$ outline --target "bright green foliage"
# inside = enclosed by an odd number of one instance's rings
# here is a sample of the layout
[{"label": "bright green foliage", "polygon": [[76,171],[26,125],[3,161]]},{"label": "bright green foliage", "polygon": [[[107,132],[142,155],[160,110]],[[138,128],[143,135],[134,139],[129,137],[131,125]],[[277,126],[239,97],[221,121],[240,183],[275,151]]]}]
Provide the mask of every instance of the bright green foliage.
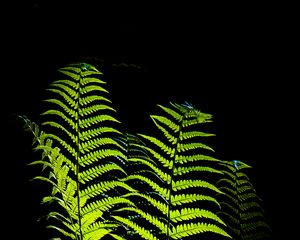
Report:
[{"label": "bright green foliage", "polygon": [[41,153],[41,159],[31,162],[31,165],[43,165],[42,175],[34,177],[50,184],[51,192],[42,199],[42,203],[52,203],[55,209],[47,214],[52,220],[48,227],[56,230],[62,239],[90,240],[109,239],[125,240],[144,239],[150,240],[231,238],[236,239],[260,239],[250,238],[251,234],[261,234],[257,229],[266,228],[258,199],[248,178],[242,170],[248,166],[241,162],[235,161],[228,163],[213,157],[214,151],[209,145],[207,139],[215,134],[205,132],[206,123],[212,122],[212,116],[198,110],[188,103],[182,104],[171,103],[169,107],[158,105],[162,113],[158,115],[151,115],[158,136],[152,136],[145,134],[123,134],[119,127],[120,123],[115,117],[116,112],[111,105],[102,75],[95,67],[85,63],[69,65],[60,69],[61,78],[52,83],[48,90],[51,98],[44,100],[47,107],[41,116],[45,119],[40,126],[22,116],[26,126],[33,134],[33,148]]},{"label": "bright green foliage", "polygon": [[50,195],[43,198],[43,203],[50,202],[56,202],[59,206],[58,211],[50,212],[48,216],[56,219],[58,223],[47,227],[57,229],[63,236],[78,240],[89,239],[100,239],[110,233],[113,238],[118,235],[113,233],[120,225],[112,216],[113,211],[119,207],[135,205],[130,201],[122,196],[122,194],[136,191],[123,181],[118,181],[127,175],[120,164],[126,159],[121,150],[121,146],[113,139],[122,134],[116,128],[114,124],[120,122],[112,116],[114,109],[108,105],[110,101],[103,95],[108,92],[103,88],[104,81],[100,80],[101,73],[92,66],[85,64],[73,64],[59,70],[62,74],[62,79],[53,82],[48,90],[52,92],[52,98],[45,101],[50,104],[51,108],[43,113],[46,118],[42,125],[46,131],[39,133],[39,127],[25,118],[28,127],[32,129],[37,150],[42,150],[42,159],[31,164],[41,164],[48,170],[49,176],[38,176],[34,178],[49,182],[52,186],[52,191]]},{"label": "bright green foliage", "polygon": [[[132,181],[134,185],[142,194],[138,205],[142,211],[131,208],[127,210],[134,212],[139,216],[135,222],[140,222],[142,218],[148,222],[147,230],[152,230],[153,236],[162,239],[180,239],[193,236],[200,238],[200,234],[207,233],[229,237],[225,230],[225,223],[213,212],[219,208],[219,204],[213,196],[217,193],[222,193],[213,183],[209,182],[207,175],[219,175],[222,173],[216,169],[219,160],[209,155],[213,153],[213,149],[200,141],[203,137],[212,136],[212,134],[205,133],[200,131],[202,125],[211,121],[211,115],[203,113],[188,104],[179,105],[172,103],[170,107],[159,106],[163,111],[162,115],[150,115],[155,125],[161,134],[157,137],[141,134],[136,137],[129,136],[129,146],[136,150],[130,152],[128,161],[132,165],[130,174],[127,180]],[[130,195],[137,197],[137,194]],[[133,226],[127,225],[132,228]]]},{"label": "bright green foliage", "polygon": [[227,224],[229,229],[228,230],[233,238],[234,239],[245,239],[249,240],[270,239],[270,229],[265,220],[263,209],[261,206],[261,200],[256,193],[245,171],[252,167],[238,160],[232,160],[234,161],[220,163],[223,169],[224,177],[218,181],[218,186],[225,194],[220,195],[218,200],[219,200],[222,208],[219,215]]}]

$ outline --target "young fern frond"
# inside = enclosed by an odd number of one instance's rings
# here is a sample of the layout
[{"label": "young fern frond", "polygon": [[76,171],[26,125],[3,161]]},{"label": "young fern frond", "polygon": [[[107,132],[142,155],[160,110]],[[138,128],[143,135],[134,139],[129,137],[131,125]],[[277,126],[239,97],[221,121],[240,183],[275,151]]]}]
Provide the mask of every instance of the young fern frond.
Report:
[{"label": "young fern frond", "polygon": [[221,210],[219,215],[227,224],[229,229],[228,230],[234,239],[250,239],[254,240],[263,239],[269,239],[271,236],[270,228],[266,222],[261,204],[261,200],[258,196],[245,171],[252,167],[242,162],[237,160],[219,163],[223,169],[224,177],[218,181],[217,185],[225,194],[219,196],[219,200],[221,205]]}]

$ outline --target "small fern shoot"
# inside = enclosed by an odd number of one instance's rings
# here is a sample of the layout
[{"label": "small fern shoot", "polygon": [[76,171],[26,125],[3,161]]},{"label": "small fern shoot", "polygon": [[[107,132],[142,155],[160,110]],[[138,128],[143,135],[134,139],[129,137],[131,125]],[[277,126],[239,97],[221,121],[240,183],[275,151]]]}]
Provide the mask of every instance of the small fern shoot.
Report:
[{"label": "small fern shoot", "polygon": [[233,161],[219,163],[224,174],[223,178],[219,180],[217,184],[222,191],[227,194],[219,195],[219,200],[222,207],[219,216],[227,223],[228,231],[234,239],[245,239],[249,240],[270,239],[271,233],[270,228],[266,222],[263,209],[261,205],[261,200],[258,196],[246,173],[247,169],[252,167],[243,162],[238,160],[231,160]]}]

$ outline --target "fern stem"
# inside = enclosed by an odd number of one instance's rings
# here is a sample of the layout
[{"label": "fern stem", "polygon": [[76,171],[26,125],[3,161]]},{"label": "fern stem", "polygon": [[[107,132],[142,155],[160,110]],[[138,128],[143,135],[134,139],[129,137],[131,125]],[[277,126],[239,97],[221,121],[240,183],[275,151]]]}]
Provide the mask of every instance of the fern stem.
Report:
[{"label": "fern stem", "polygon": [[[76,160],[77,164],[76,169],[76,176],[77,192],[77,199],[78,215],[78,221],[80,237],[79,240],[83,239],[82,232],[81,221],[81,217],[80,200],[80,193],[79,195],[80,190],[79,177],[78,178],[79,168],[78,160],[79,158],[79,154],[77,154]],[[76,237],[77,239],[77,235],[76,233]]]},{"label": "fern stem", "polygon": [[238,170],[237,168],[233,168],[236,170],[234,170],[235,182],[235,192],[237,200],[237,204],[238,214],[238,227],[239,237],[242,236],[241,231],[242,233],[241,221],[241,217],[240,200],[240,196],[238,190]]},{"label": "fern stem", "polygon": [[[76,153],[77,151],[76,158],[76,176],[77,194],[77,199],[78,217],[79,235],[79,240],[82,240],[83,238],[82,227],[81,218],[80,199],[80,189],[79,174],[80,168],[79,164],[80,154],[80,147],[81,141],[80,143],[79,124],[79,118],[77,118],[76,125],[76,130],[77,134],[76,139],[77,139],[76,144]],[[80,86],[78,89],[77,108],[77,114],[79,114],[80,93],[80,91],[79,93]],[[82,76],[80,76],[79,85],[81,82]],[[76,240],[78,236],[76,233]]]},{"label": "fern stem", "polygon": [[171,202],[172,184],[173,179],[175,164],[175,159],[177,152],[177,150],[179,142],[179,138],[182,127],[182,125],[184,121],[185,115],[182,120],[182,123],[179,128],[177,139],[177,143],[176,144],[173,158],[173,162],[170,176],[171,176],[170,180],[169,189],[168,209],[167,230],[167,240],[171,239],[170,238],[170,233],[171,221],[170,217],[171,211]]}]

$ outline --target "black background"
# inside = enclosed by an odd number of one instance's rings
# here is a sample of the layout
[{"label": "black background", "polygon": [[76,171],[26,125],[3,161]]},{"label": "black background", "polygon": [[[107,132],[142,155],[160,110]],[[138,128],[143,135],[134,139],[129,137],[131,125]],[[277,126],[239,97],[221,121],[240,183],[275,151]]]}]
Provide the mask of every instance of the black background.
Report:
[{"label": "black background", "polygon": [[15,114],[24,114],[35,119],[40,112],[40,100],[43,99],[44,90],[53,79],[56,69],[67,63],[90,59],[103,66],[104,77],[107,82],[115,108],[119,111],[119,115],[129,131],[144,132],[152,127],[148,115],[157,111],[156,104],[166,104],[170,101],[180,102],[189,101],[201,110],[214,115],[214,131],[217,135],[214,144],[215,149],[225,160],[238,159],[253,166],[251,177],[258,193],[262,197],[267,219],[274,232],[274,238],[283,240],[292,229],[291,225],[293,220],[289,218],[293,199],[292,194],[285,180],[296,163],[291,153],[291,136],[294,130],[292,126],[296,88],[291,84],[297,79],[291,73],[295,67],[293,42],[294,34],[292,9],[277,5],[233,5],[217,4],[209,6],[182,4],[163,5],[146,2],[140,5],[114,3],[109,6],[100,2],[98,5],[88,3],[56,4],[32,2],[3,8],[2,33],[2,57],[1,96],[4,142],[1,156],[3,177],[1,198],[5,219],[4,230],[12,229],[10,239],[41,239],[43,226],[37,219],[44,210],[39,204],[43,190],[40,185],[29,181],[35,172],[25,164],[32,160],[30,137],[25,134],[15,120]]}]

